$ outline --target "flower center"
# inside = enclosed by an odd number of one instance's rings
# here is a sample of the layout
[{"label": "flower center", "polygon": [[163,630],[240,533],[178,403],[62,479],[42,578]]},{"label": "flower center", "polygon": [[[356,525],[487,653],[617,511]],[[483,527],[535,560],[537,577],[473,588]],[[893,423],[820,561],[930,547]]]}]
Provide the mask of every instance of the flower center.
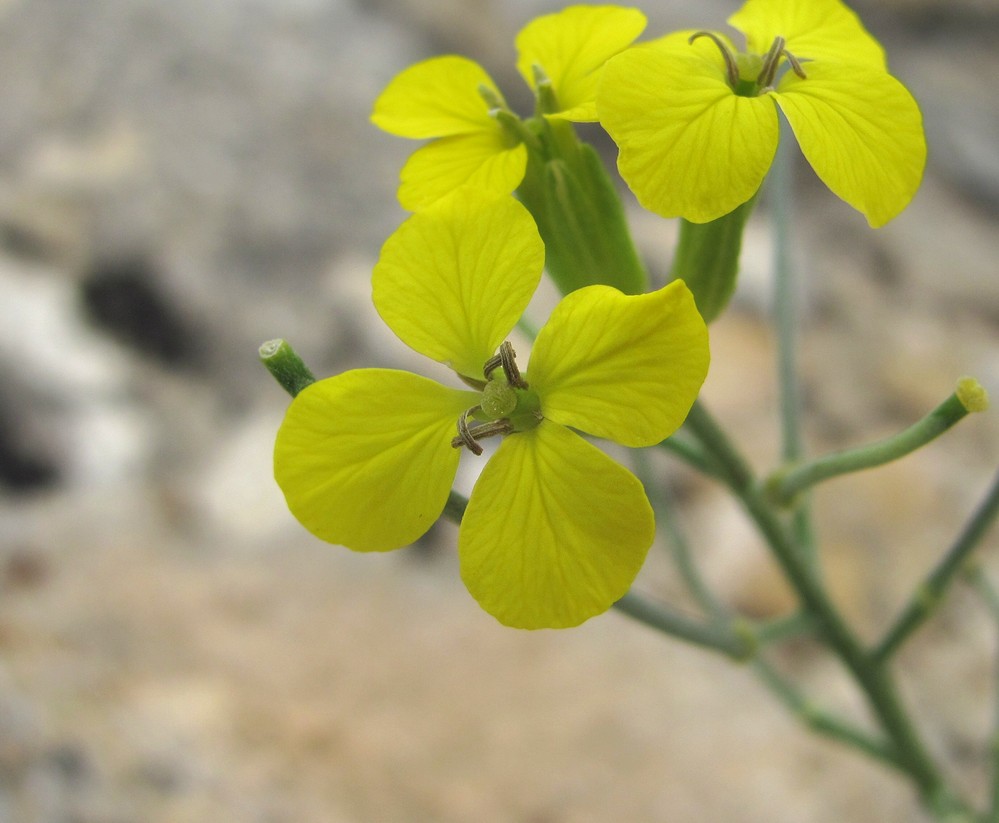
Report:
[{"label": "flower center", "polygon": [[509,340],[500,345],[499,353],[484,363],[483,371],[487,381],[482,390],[481,402],[462,413],[457,422],[458,435],[450,441],[453,448],[467,447],[473,454],[479,455],[484,451],[478,441],[487,437],[523,431],[536,427],[542,420],[539,397],[529,386],[517,367],[515,353]]},{"label": "flower center", "polygon": [[799,60],[785,48],[785,39],[780,36],[776,37],[767,53],[763,55],[751,53],[733,53],[723,39],[711,31],[697,31],[688,38],[689,44],[702,37],[710,39],[720,50],[725,64],[728,84],[738,96],[753,97],[773,90],[776,77],[782,58],[786,59],[794,73],[805,80],[806,74]]}]

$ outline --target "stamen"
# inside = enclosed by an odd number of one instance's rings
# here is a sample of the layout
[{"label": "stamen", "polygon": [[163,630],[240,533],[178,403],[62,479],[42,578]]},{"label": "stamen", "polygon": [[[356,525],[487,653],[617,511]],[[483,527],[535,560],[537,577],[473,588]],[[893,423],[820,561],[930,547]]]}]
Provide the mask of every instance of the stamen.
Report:
[{"label": "stamen", "polygon": [[474,455],[481,455],[483,451],[482,447],[477,444],[467,421],[468,416],[478,410],[477,406],[464,411],[460,416],[457,422],[458,436],[452,439],[451,444],[453,448],[467,447]]},{"label": "stamen", "polygon": [[692,44],[697,39],[701,37],[707,37],[719,48],[725,62],[729,85],[735,90],[739,82],[739,71],[735,58],[726,45],[717,34],[709,31],[697,31],[688,38],[688,43]]},{"label": "stamen", "polygon": [[792,54],[785,49],[786,40],[778,35],[764,59],[762,68],[757,78],[757,84],[761,90],[772,89],[781,58],[786,57],[791,68],[797,76],[804,80],[808,78],[799,60]]},{"label": "stamen", "polygon": [[791,53],[785,49],[783,53],[787,59],[792,69],[797,76],[802,79],[807,79],[807,76],[799,60]]},{"label": "stamen", "polygon": [[[517,430],[513,422],[505,416],[471,427],[468,417],[482,411],[484,417],[491,417],[516,411],[518,404],[517,395],[510,389],[527,389],[528,385],[516,364],[516,354],[510,342],[505,340],[500,346],[497,354],[487,360],[483,368],[485,379],[490,382],[493,371],[502,368],[506,383],[484,384],[480,387],[484,392],[483,401],[488,407],[484,410],[481,404],[464,411],[459,417],[457,423],[458,434],[450,441],[453,448],[467,447],[474,455],[481,455],[483,450],[478,441],[487,437],[509,434]],[[536,412],[539,421],[541,412]],[[465,380],[471,385],[473,381]]]},{"label": "stamen", "polygon": [[478,426],[470,427],[467,421],[468,416],[478,410],[478,405],[462,413],[457,423],[458,435],[452,439],[451,444],[453,448],[467,447],[476,456],[483,454],[483,449],[477,441],[491,436],[511,434],[514,430],[513,424],[507,419],[488,422]]},{"label": "stamen", "polygon": [[526,389],[529,385],[523,378],[516,363],[516,354],[510,342],[505,340],[500,346],[498,354],[490,358],[484,365],[484,375],[488,379],[496,368],[502,367],[507,383],[514,388]]},{"label": "stamen", "polygon": [[784,50],[785,40],[782,36],[777,36],[764,58],[762,67],[757,79],[757,84],[761,89],[768,88],[772,85],[775,78],[780,59]]}]

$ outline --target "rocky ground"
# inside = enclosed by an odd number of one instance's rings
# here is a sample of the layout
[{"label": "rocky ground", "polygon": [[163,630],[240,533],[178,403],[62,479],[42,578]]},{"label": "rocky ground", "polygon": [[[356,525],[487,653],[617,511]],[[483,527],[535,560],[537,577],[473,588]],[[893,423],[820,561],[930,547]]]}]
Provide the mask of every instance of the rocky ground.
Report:
[{"label": "rocky ground", "polygon": [[[560,5],[532,0],[172,0],[0,0],[0,821],[7,823],[394,822],[653,823],[815,823],[919,820],[911,794],[891,775],[801,730],[746,670],[665,639],[613,613],[568,633],[505,631],[475,607],[457,579],[453,528],[442,525],[419,547],[385,556],[359,556],[315,542],[290,518],[270,476],[270,448],[287,400],[255,360],[260,341],[287,335],[322,375],[356,365],[412,362],[370,308],[367,279],[380,244],[404,216],[394,203],[395,178],[410,146],[377,132],[366,120],[373,98],[396,71],[429,54],[455,50],[480,59],[506,90],[519,88],[512,66],[512,35],[532,15]],[[931,158],[923,190],[903,216],[876,233],[799,168],[795,215],[806,318],[802,352],[811,449],[834,448],[885,435],[917,419],[971,372],[999,394],[999,108],[994,91],[999,12],[992,0],[868,0],[856,4],[925,110]],[[999,464],[999,433],[993,413],[965,421],[944,440],[894,466],[830,484],[817,501],[827,575],[847,613],[873,638],[956,532]],[[981,795],[996,634],[967,590],[961,590],[902,659],[902,677],[932,745],[962,783]],[[772,465],[775,437],[766,208],[751,225],[737,306],[713,327],[713,366],[705,397],[762,468]],[[741,514],[714,489],[665,464],[705,571],[728,600],[754,616],[780,615],[791,603]],[[859,702],[834,667],[801,644],[778,661],[826,700],[860,714]],[[679,26],[718,26],[736,3],[662,1],[649,8],[653,32]],[[656,270],[665,271],[673,237],[668,223],[635,213],[636,235]],[[640,584],[673,599],[678,589],[658,552]],[[996,534],[982,554],[998,574]]]}]

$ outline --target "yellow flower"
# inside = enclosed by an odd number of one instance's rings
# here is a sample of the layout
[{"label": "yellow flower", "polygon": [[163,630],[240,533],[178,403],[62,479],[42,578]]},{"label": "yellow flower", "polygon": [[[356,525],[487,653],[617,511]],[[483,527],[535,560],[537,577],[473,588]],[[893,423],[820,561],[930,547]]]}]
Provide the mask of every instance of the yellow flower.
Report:
[{"label": "yellow flower", "polygon": [[717,219],[749,200],[760,186],[772,162],[778,140],[777,104],[790,124],[803,153],[823,182],[837,195],[865,215],[872,226],[884,225],[909,203],[921,180],[927,150],[918,106],[903,85],[888,73],[882,48],[850,10],[838,0],[749,0],[727,22],[745,35],[747,51],[739,53],[722,33],[682,32],[627,50],[607,63],[598,95],[598,117],[619,146],[618,169],[643,206],[659,214],[700,223]]},{"label": "yellow flower", "polygon": [[277,436],[274,473],[294,516],[317,537],[363,552],[401,548],[422,536],[443,513],[463,448],[480,455],[484,437],[501,437],[498,447],[481,471],[459,530],[458,547],[462,579],[480,605],[504,624],[523,628],[570,627],[606,610],[629,589],[654,537],[653,514],[639,480],[572,429],[632,447],[655,445],[682,423],[706,375],[709,357],[706,329],[682,281],[645,295],[629,296],[598,284],[575,291],[558,305],[535,341],[528,371],[521,373],[507,337],[529,302],[540,279],[545,252],[530,215],[517,201],[464,188],[408,219],[385,244],[373,275],[373,300],[380,315],[405,344],[456,371],[473,390],[452,388],[412,373],[388,369],[357,369],[312,384],[295,397]]},{"label": "yellow flower", "polygon": [[[464,183],[500,194],[510,193],[520,185],[526,171],[527,151],[524,142],[531,134],[509,110],[498,88],[480,65],[464,57],[449,55],[423,61],[399,73],[377,99],[371,119],[380,128],[399,137],[433,140],[412,155],[402,170],[398,197],[403,207],[413,211],[426,206]],[[539,114],[583,123],[596,120],[595,95],[602,67],[608,58],[630,45],[645,27],[645,17],[638,10],[609,6],[576,6],[532,20],[517,36],[518,68],[539,99]]]}]

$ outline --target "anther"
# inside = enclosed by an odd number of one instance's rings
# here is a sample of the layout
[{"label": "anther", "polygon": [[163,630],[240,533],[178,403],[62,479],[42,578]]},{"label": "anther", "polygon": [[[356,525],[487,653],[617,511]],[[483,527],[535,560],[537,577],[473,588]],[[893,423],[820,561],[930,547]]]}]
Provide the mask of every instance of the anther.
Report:
[{"label": "anther", "polygon": [[734,56],[719,36],[713,32],[707,31],[697,31],[688,38],[688,43],[692,44],[697,39],[701,37],[706,37],[712,41],[719,49],[725,62],[729,85],[735,90],[739,82],[739,70]]}]

